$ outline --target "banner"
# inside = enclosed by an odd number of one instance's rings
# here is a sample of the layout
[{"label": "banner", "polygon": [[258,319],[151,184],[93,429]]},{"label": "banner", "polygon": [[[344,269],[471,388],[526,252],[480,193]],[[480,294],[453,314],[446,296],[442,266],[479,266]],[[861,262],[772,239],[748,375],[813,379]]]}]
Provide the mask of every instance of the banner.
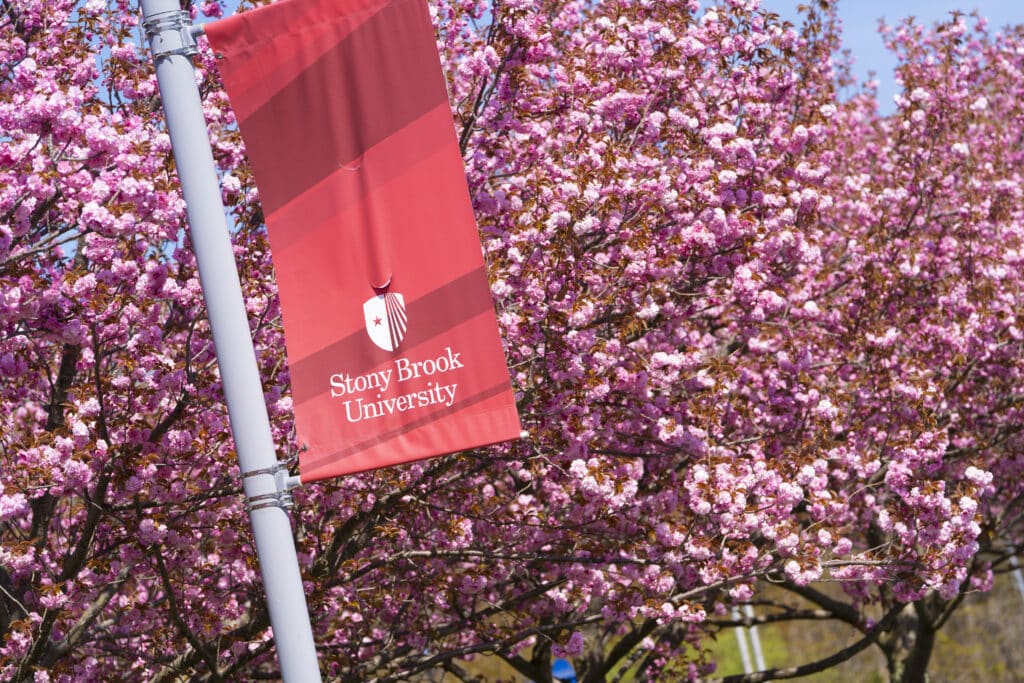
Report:
[{"label": "banner", "polygon": [[210,24],[206,29],[254,171],[268,230],[282,307],[300,453],[300,477],[307,482],[458,451],[519,437],[521,429],[513,398],[430,17],[424,0],[286,0]]}]

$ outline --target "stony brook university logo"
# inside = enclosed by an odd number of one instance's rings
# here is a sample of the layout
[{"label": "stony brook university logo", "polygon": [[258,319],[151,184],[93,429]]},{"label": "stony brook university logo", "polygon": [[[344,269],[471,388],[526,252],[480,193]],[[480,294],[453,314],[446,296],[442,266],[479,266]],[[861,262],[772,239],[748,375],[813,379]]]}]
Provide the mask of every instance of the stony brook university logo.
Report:
[{"label": "stony brook university logo", "polygon": [[387,351],[395,351],[399,346],[405,335],[407,327],[407,318],[404,297],[398,293],[385,292],[378,294],[364,302],[363,306],[366,329],[371,340],[379,347]]}]

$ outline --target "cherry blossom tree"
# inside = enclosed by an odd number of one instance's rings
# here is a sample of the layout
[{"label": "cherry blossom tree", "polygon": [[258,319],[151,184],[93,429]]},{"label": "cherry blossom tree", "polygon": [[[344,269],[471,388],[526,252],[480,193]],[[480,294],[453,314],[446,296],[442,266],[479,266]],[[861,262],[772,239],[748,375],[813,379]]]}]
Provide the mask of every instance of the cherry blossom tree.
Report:
[{"label": "cherry blossom tree", "polygon": [[[886,29],[905,86],[894,115],[880,115],[872,90],[853,83],[839,49],[839,27],[827,2],[807,8],[802,26],[791,26],[747,0],[702,7],[694,0],[441,0],[431,5],[508,360],[528,440],[305,487],[292,513],[324,677],[334,681],[405,680],[441,670],[470,681],[467,658],[488,653],[529,679],[549,682],[552,657],[571,657],[584,681],[713,677],[708,638],[735,625],[730,607],[755,603],[758,623],[826,619],[848,624],[858,638],[826,659],[730,680],[769,680],[821,671],[872,647],[885,654],[892,681],[923,681],[936,633],[970,591],[985,590],[1022,545],[1022,203],[1024,30],[995,31],[962,15],[931,29],[908,22]],[[255,680],[278,675],[205,313],[150,60],[140,47],[138,8],[122,0],[3,0],[0,18],[0,510],[0,672],[10,680]],[[288,376],[271,260],[255,186],[209,49],[195,59],[280,456],[294,456]],[[769,604],[758,588],[768,582],[795,598]],[[211,0],[189,8],[197,20],[226,11]]]}]

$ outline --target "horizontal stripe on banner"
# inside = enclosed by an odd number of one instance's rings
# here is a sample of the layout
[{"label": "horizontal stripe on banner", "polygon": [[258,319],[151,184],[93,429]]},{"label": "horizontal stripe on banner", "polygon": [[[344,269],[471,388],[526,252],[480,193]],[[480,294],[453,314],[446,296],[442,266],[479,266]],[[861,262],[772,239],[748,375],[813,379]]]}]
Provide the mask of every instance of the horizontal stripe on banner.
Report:
[{"label": "horizontal stripe on banner", "polygon": [[[264,212],[269,214],[338,169],[358,165],[358,160],[369,149],[440,104],[447,103],[447,92],[431,31],[421,30],[422,17],[404,2],[394,2],[368,18],[305,70],[301,77],[289,83],[250,115],[238,122],[245,139],[260,139],[260,145],[247,150],[255,168],[279,168],[273,183],[258,183]],[[403,42],[393,41],[393,35],[403,35]]]},{"label": "horizontal stripe on banner", "polygon": [[205,24],[204,32],[216,54],[223,59],[217,64],[238,120],[244,120],[290,82],[302,76],[306,69],[347,35],[367,21],[370,16],[394,3],[390,0],[331,0],[327,2],[304,0],[281,0]]},{"label": "horizontal stripe on banner", "polygon": [[[308,472],[315,478],[314,470],[330,463],[348,470],[344,463],[345,459],[363,453],[412,431],[429,425],[449,415],[463,412],[487,400],[509,392],[509,385],[504,383],[485,390],[460,401],[457,409],[446,409],[429,413],[415,420],[410,421],[395,429],[375,434],[364,440],[352,444],[333,452],[321,455],[312,459],[303,459],[302,464],[303,473]],[[469,448],[499,441],[519,437],[518,415],[510,405],[501,410],[495,411],[500,414],[507,413],[509,425],[513,425],[508,434],[495,434],[491,441],[480,441],[467,445],[463,448]],[[369,469],[373,465],[366,467],[360,467],[353,470]],[[480,429],[480,433],[486,433],[486,429]]]},{"label": "horizontal stripe on banner", "polygon": [[[464,275],[414,301],[406,303],[408,318],[416,320],[403,341],[403,348],[410,349],[484,313],[493,313],[493,304],[485,270],[481,268]],[[395,353],[381,349],[373,345],[363,328],[355,332],[316,353],[301,359],[289,359],[294,404],[298,405],[330,391],[326,379],[339,361],[348,363],[359,361],[359,366],[350,366],[349,372],[355,376],[390,361]]]},{"label": "horizontal stripe on banner", "polygon": [[[274,212],[264,214],[271,236],[274,259],[284,256],[295,243],[311,237],[310,233],[319,230],[330,232],[336,235],[346,235],[362,227],[353,221],[339,221],[339,216],[365,202],[376,192],[410,173],[418,174],[414,182],[433,198],[440,189],[468,195],[464,182],[459,186],[444,183],[449,167],[464,175],[461,157],[456,144],[450,107],[444,102],[365,152],[362,165],[357,169],[336,169]],[[469,212],[467,219],[476,228],[474,216]]]}]

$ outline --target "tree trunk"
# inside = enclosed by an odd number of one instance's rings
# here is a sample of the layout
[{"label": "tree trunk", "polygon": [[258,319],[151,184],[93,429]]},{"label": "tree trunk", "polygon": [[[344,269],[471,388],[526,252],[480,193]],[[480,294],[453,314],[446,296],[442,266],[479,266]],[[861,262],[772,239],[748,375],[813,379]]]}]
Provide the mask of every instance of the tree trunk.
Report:
[{"label": "tree trunk", "polygon": [[891,631],[879,640],[879,644],[886,657],[889,676],[891,683],[928,683],[928,665],[934,648],[936,631],[931,619],[927,618],[927,611],[920,601],[906,606],[897,619]]}]

